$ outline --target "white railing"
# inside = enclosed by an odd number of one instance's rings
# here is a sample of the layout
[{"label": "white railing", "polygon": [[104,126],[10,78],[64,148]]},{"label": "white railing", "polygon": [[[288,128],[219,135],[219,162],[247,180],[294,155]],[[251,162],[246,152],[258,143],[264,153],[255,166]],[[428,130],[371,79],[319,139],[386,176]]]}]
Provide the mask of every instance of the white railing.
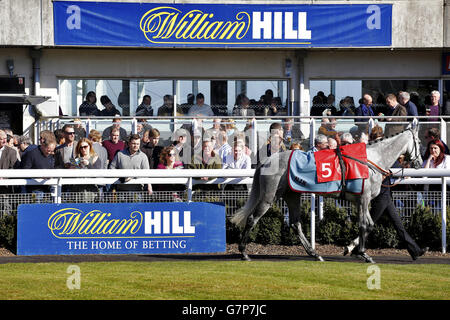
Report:
[{"label": "white railing", "polygon": [[[5,186],[10,185],[20,186],[29,185],[42,185],[53,186],[55,191],[53,195],[54,203],[61,203],[62,185],[114,184],[119,182],[118,178],[135,178],[124,184],[186,184],[188,198],[191,202],[193,186],[197,184],[243,184],[252,185],[255,169],[213,169],[207,170],[201,169],[155,170],[95,169],[85,170],[56,169],[48,170],[24,169],[11,169],[9,170],[1,170],[2,177],[0,184]],[[450,169],[405,169],[391,168],[395,178],[409,177],[401,180],[399,184],[442,184],[441,210],[442,230],[442,252],[446,253],[446,199],[447,185],[450,181]],[[311,204],[311,245],[315,247],[315,195],[312,195]],[[319,196],[319,208],[318,212],[319,218],[323,216],[323,198]],[[197,178],[207,177],[212,179],[205,181]]]}]

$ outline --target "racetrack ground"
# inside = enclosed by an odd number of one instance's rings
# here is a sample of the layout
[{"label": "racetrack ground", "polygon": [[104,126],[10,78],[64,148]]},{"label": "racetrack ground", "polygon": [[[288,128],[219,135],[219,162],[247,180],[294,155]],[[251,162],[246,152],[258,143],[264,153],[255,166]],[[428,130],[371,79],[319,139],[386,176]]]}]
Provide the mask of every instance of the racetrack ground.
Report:
[{"label": "racetrack ground", "polygon": [[[29,299],[34,300],[104,300],[137,300],[283,300],[351,300],[355,299],[370,300],[450,300],[450,259],[446,257],[423,257],[413,262],[408,256],[373,256],[377,264],[366,264],[347,256],[324,256],[325,262],[314,261],[308,256],[272,255],[252,255],[253,261],[248,262],[240,261],[240,256],[233,254],[219,254],[207,255],[198,254],[194,255],[101,255],[6,257],[0,257],[0,299],[15,300]],[[68,267],[78,267],[80,288],[69,289],[68,282],[73,274]],[[373,270],[376,265],[378,276]],[[375,274],[378,280],[374,281]]]}]

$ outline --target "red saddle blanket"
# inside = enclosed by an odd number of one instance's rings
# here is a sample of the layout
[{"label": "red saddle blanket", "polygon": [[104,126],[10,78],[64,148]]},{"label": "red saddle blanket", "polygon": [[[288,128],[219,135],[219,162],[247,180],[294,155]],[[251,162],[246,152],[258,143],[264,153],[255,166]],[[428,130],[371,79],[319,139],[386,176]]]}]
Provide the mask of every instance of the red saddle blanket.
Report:
[{"label": "red saddle blanket", "polygon": [[[317,179],[319,183],[335,181],[340,181],[342,173],[339,163],[339,159],[336,153],[336,150],[328,149],[315,152],[314,153],[317,171]],[[343,160],[346,168],[345,173],[345,180],[356,179],[365,179],[369,177],[369,173],[367,165],[361,163],[343,156]],[[367,162],[366,143],[357,143],[343,146],[340,147],[341,154],[350,156],[363,162]]]}]

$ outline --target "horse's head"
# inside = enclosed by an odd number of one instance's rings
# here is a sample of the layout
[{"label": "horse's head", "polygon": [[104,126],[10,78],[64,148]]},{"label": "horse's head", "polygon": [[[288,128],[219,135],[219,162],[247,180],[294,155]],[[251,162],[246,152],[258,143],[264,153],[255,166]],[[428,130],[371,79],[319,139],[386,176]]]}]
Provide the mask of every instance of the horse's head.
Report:
[{"label": "horse's head", "polygon": [[418,132],[419,130],[418,126],[419,124],[417,119],[414,119],[413,122],[408,125],[407,130],[409,130],[412,134],[412,138],[408,144],[407,145],[407,153],[409,156],[409,161],[412,167],[416,169],[418,169],[422,167],[423,160],[422,159],[420,152],[420,140],[418,136]]}]

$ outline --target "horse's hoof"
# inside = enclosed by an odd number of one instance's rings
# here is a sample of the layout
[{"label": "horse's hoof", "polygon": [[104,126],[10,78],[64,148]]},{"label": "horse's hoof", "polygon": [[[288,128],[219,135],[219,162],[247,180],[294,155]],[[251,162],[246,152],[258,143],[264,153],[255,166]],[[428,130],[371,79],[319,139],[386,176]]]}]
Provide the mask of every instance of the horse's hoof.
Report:
[{"label": "horse's hoof", "polygon": [[347,245],[344,249],[343,256],[345,256],[349,254],[350,252],[349,246],[348,248]]},{"label": "horse's hoof", "polygon": [[367,263],[375,263],[375,262],[369,255],[364,252],[362,253],[352,253],[351,256],[354,257],[358,258],[358,259],[363,261]]},{"label": "horse's hoof", "polygon": [[318,260],[316,261],[324,262],[325,260],[319,255],[318,254],[315,258]]},{"label": "horse's hoof", "polygon": [[244,254],[241,258],[242,261],[251,261],[250,257],[246,254]]}]

